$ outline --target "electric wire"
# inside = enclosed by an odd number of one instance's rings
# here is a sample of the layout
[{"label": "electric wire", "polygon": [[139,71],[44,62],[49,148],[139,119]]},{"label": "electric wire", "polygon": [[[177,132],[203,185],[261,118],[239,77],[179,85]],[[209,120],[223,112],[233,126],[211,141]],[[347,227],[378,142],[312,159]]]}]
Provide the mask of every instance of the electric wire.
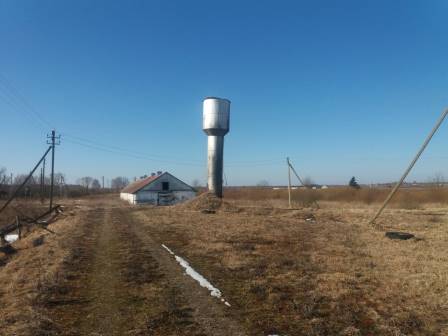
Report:
[{"label": "electric wire", "polygon": [[7,105],[8,105],[17,113],[24,116],[29,123],[29,125],[30,125],[41,132],[45,129],[47,129],[48,128],[43,128],[41,124],[37,123],[35,118],[34,118],[29,114],[24,112],[11,97],[8,93],[8,92],[4,91],[2,87],[0,85],[0,100],[1,100]]},{"label": "electric wire", "polygon": [[[203,161],[199,160],[189,160],[178,158],[173,159],[173,156],[167,155],[162,155],[150,154],[139,151],[124,148],[113,145],[98,142],[88,138],[75,135],[66,132],[62,132],[63,139],[70,143],[96,150],[129,157],[163,163],[168,163],[178,165],[203,166]],[[36,123],[30,122],[33,126],[40,130],[45,130],[49,127],[54,130],[52,126],[8,79],[0,73],[0,97],[14,110],[21,114],[26,116],[30,121],[39,122],[39,127]],[[230,161],[224,163],[226,167],[242,167],[283,165],[283,158],[277,158],[275,159],[247,160],[239,161]]]},{"label": "electric wire", "polygon": [[174,161],[157,159],[150,157],[142,155],[137,155],[130,152],[120,151],[99,147],[91,144],[84,143],[71,139],[64,139],[64,141],[84,147],[96,150],[124,156],[139,159],[155,162],[169,164],[191,166],[203,166],[203,164],[191,162]]},{"label": "electric wire", "polygon": [[3,87],[3,92],[9,92],[9,97],[13,97],[12,100],[17,100],[25,107],[24,111],[35,118],[42,126],[47,127],[54,128],[37,110],[24,96],[5,76],[0,73],[0,83]]}]

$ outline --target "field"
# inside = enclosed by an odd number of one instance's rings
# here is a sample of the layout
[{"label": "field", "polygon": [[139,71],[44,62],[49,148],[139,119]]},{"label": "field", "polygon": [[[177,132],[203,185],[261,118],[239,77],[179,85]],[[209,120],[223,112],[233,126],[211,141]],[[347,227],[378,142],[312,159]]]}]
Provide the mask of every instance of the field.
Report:
[{"label": "field", "polygon": [[[293,209],[288,209],[286,190],[248,189],[226,190],[224,203],[203,195],[188,203],[172,207],[130,206],[119,201],[117,195],[64,200],[65,210],[60,219],[49,227],[55,234],[37,229],[12,245],[12,249],[0,255],[0,329],[4,335],[391,335],[448,335],[448,297],[447,192],[443,189],[403,190],[378,222],[379,227],[373,227],[367,223],[389,190],[355,190],[340,189],[320,191],[298,190],[293,193]],[[184,269],[162,244],[184,260],[221,292],[229,307],[186,274]],[[385,237],[385,231],[404,231],[416,235],[411,240],[392,240]]]}]

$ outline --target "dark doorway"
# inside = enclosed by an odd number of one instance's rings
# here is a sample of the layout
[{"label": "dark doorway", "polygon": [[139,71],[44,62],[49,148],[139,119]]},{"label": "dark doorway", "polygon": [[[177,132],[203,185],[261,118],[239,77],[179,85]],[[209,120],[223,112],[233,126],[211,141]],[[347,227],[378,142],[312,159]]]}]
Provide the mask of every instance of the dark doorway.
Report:
[{"label": "dark doorway", "polygon": [[162,182],[162,190],[164,191],[168,191],[169,189],[169,182]]}]

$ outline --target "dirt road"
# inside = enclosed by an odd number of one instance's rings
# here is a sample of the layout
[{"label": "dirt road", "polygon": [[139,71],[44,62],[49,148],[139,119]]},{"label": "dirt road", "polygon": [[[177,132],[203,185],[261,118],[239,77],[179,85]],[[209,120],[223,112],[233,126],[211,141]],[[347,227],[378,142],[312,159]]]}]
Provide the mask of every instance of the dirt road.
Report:
[{"label": "dirt road", "polygon": [[53,331],[60,335],[244,335],[241,329],[231,316],[230,309],[215,298],[211,297],[208,291],[192,279],[184,274],[183,270],[171,255],[142,230],[142,224],[130,214],[133,210],[129,208],[117,207],[111,207],[91,210],[87,212],[83,221],[81,239],[73,239],[71,248],[73,252],[64,265],[60,273],[65,275],[53,288],[49,289],[39,300],[54,323]]}]

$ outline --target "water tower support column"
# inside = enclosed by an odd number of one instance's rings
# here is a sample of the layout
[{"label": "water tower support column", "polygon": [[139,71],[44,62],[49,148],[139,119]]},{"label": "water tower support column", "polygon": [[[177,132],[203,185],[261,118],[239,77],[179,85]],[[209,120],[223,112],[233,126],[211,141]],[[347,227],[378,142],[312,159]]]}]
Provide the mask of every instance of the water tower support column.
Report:
[{"label": "water tower support column", "polygon": [[223,158],[224,136],[208,136],[208,181],[209,191],[213,193],[218,197],[222,198],[223,172]]}]

